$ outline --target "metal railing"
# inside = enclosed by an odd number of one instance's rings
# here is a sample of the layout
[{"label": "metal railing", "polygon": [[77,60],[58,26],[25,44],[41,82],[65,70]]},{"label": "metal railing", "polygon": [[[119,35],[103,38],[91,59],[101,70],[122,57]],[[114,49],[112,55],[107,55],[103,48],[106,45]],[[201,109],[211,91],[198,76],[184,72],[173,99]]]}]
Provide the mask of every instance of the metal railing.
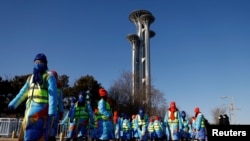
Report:
[{"label": "metal railing", "polygon": [[9,137],[11,136],[13,131],[18,132],[19,134],[21,122],[19,124],[19,119],[15,118],[0,118],[0,136]]},{"label": "metal railing", "polygon": [[[9,137],[13,136],[13,132],[17,135],[15,136],[19,136],[19,135],[21,128],[23,119],[13,118],[0,118],[0,136],[3,137]],[[59,122],[58,126],[57,133],[56,137],[59,138],[60,134],[63,133],[63,135],[67,135],[68,125],[69,124],[61,124],[61,122]]]}]

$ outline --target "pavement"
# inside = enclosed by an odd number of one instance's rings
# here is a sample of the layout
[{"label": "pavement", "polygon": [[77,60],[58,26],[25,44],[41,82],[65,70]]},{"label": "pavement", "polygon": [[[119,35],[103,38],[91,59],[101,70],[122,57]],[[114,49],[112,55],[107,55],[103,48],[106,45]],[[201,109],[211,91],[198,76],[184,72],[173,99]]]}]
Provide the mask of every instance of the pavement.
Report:
[{"label": "pavement", "polygon": [[[18,138],[6,138],[0,137],[0,141],[18,141]],[[60,141],[58,138],[57,141]]]},{"label": "pavement", "polygon": [[4,138],[0,137],[0,141],[18,141],[18,138],[12,138],[14,139],[10,138]]}]

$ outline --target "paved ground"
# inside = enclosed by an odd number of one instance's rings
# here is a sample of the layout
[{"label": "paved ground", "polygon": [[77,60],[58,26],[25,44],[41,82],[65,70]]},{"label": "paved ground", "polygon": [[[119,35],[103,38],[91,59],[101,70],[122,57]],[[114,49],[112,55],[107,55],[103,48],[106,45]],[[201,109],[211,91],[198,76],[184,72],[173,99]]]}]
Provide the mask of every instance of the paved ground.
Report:
[{"label": "paved ground", "polygon": [[[0,137],[0,141],[18,141],[18,138],[13,138],[15,139],[9,138],[4,138]],[[56,140],[59,141],[59,139]]]},{"label": "paved ground", "polygon": [[18,139],[17,138],[11,139],[13,138],[0,138],[0,141],[18,141]]}]

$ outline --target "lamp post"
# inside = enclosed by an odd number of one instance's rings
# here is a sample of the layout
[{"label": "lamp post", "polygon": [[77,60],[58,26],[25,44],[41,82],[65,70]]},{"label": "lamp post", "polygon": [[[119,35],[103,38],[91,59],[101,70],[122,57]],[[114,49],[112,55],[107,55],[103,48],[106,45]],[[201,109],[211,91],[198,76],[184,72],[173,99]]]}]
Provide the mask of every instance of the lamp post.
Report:
[{"label": "lamp post", "polygon": [[[236,116],[237,118],[236,111],[234,110],[239,110],[239,109],[235,107],[234,100],[235,99],[231,96],[224,96],[220,97],[223,99],[227,98],[231,98],[231,100],[229,106],[228,105],[229,115],[230,121],[235,124],[237,124]],[[232,117],[232,116],[234,116],[234,123]]]}]

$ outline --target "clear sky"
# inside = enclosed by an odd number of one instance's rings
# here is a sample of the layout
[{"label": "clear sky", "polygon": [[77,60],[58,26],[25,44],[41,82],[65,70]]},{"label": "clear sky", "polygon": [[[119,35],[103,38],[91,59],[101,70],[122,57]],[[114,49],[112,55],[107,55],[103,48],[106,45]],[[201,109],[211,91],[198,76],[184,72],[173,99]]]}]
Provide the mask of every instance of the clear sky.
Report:
[{"label": "clear sky", "polygon": [[[0,75],[4,78],[10,78],[16,75],[24,75],[32,72],[34,56],[38,53],[46,53],[49,69],[55,69],[60,74],[65,74],[69,76],[71,85],[77,79],[88,74],[92,76],[107,89],[125,71],[132,71],[132,50],[131,45],[125,37],[129,34],[136,34],[136,27],[129,19],[129,14],[135,10],[142,9],[150,11],[156,19],[149,28],[157,34],[150,39],[151,61],[151,72],[152,84],[158,89],[164,93],[168,103],[175,101],[180,109],[185,110],[189,115],[193,115],[194,108],[198,106],[206,117],[211,121],[211,110],[222,105],[228,106],[233,98],[236,109],[236,123],[241,124],[250,124],[250,17],[250,0],[244,0],[146,0],[88,0],[0,0]],[[229,96],[223,100],[221,96]]]}]

